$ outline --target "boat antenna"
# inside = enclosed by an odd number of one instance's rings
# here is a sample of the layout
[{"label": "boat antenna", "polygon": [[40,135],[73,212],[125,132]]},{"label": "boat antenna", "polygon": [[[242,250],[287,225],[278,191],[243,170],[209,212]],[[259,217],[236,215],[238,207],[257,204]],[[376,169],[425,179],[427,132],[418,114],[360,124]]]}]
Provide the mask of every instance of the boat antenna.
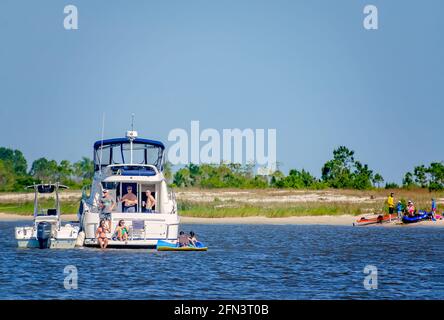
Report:
[{"label": "boat antenna", "polygon": [[136,131],[134,131],[134,119],[135,115],[133,112],[132,116],[131,129],[131,131],[128,131],[126,135],[130,142],[130,163],[132,166],[133,162],[133,143],[136,139],[138,135]]},{"label": "boat antenna", "polygon": [[101,148],[99,160],[99,165],[100,171],[99,169],[100,174],[102,172],[101,168],[102,164],[103,150],[104,137],[105,125],[105,113],[103,113],[102,118],[102,124],[101,141]]}]

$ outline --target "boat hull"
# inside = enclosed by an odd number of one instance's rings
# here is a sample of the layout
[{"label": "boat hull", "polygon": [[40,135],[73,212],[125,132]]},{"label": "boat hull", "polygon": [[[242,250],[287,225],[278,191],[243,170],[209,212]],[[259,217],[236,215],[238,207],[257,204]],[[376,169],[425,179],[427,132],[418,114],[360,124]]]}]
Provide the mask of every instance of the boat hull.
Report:
[{"label": "boat hull", "polygon": [[[178,215],[168,214],[127,213],[112,213],[111,218],[111,229],[112,233],[107,233],[109,248],[156,248],[157,242],[160,240],[172,241],[177,240],[180,221]],[[95,233],[100,221],[99,214],[95,213],[86,213],[83,222],[83,228],[85,235],[84,246],[93,247],[100,247]],[[119,241],[116,237],[115,231],[117,225],[120,220],[124,220],[129,229],[128,241]]]},{"label": "boat hull", "polygon": [[[48,248],[51,249],[70,249],[75,248],[76,244],[76,239],[50,239],[48,244]],[[21,248],[40,248],[39,241],[36,239],[19,239],[21,240],[17,240],[18,247]]]},{"label": "boat hull", "polygon": [[[44,248],[55,249],[69,249],[75,247],[79,232],[79,227],[68,224],[52,231],[52,236],[47,240],[47,244]],[[40,248],[40,244],[37,235],[37,227],[26,226],[24,227],[15,227],[15,238],[17,242],[17,246],[20,248]]]},{"label": "boat hull", "polygon": [[389,214],[385,215],[380,215],[376,217],[372,218],[367,218],[363,217],[352,224],[355,226],[362,226],[375,224],[382,223],[386,223],[395,220],[399,219],[398,218],[397,214]]}]

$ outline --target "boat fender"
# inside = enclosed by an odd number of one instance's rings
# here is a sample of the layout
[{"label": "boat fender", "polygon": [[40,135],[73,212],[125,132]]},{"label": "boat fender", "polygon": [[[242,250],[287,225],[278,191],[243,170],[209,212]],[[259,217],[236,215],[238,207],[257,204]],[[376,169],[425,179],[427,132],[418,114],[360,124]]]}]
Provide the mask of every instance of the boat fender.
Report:
[{"label": "boat fender", "polygon": [[82,231],[80,232],[79,232],[76,242],[76,247],[82,247],[84,244],[85,237],[85,233]]}]

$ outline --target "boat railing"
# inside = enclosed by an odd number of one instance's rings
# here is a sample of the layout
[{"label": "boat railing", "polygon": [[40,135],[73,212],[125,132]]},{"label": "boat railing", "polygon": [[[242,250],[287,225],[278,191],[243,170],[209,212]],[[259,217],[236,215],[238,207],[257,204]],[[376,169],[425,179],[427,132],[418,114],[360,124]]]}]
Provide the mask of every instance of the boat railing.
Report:
[{"label": "boat railing", "polygon": [[168,196],[170,201],[176,201],[176,196],[174,191],[173,188],[170,188],[168,191]]},{"label": "boat railing", "polygon": [[[176,199],[176,195],[173,188],[170,188],[168,191],[168,195],[169,201],[173,202],[174,204],[176,203],[177,203]],[[172,214],[176,214],[177,212],[176,206],[174,205],[173,206],[173,207],[170,213]]]}]

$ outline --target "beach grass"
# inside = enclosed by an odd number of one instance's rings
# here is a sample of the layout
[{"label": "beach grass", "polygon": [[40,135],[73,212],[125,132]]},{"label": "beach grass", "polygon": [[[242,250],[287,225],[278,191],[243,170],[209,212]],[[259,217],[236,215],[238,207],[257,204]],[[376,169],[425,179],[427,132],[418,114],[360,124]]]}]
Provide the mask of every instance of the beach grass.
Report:
[{"label": "beach grass", "polygon": [[[271,189],[250,189],[241,191],[237,189],[203,189],[189,188],[176,190],[178,201],[178,209],[181,216],[205,218],[240,217],[262,216],[267,217],[316,216],[329,215],[329,216],[350,215],[356,216],[365,214],[380,213],[386,210],[385,199],[392,190],[395,194],[395,200],[407,200],[412,199],[415,203],[417,209],[430,210],[430,201],[432,197],[438,200],[438,212],[441,212],[444,205],[444,192],[437,192],[431,193],[424,189],[410,190],[399,189],[391,190],[378,189],[365,191],[353,190],[324,190],[320,191],[306,190]],[[24,200],[22,196],[13,194],[0,199],[0,212],[9,214],[32,215],[34,202],[29,199]],[[79,206],[80,194],[76,195],[72,194],[69,198],[61,200],[61,214],[76,214]],[[41,208],[50,208],[54,206],[53,198],[46,198],[39,203]],[[299,197],[312,196],[313,194],[317,196],[317,200],[303,200],[291,198],[295,196]]]},{"label": "beach grass", "polygon": [[[26,215],[32,215],[34,208],[34,201],[18,201],[16,202],[0,202],[0,212],[5,213],[11,214]],[[73,214],[77,213],[79,206],[79,201],[69,200],[71,201],[65,201],[61,203],[61,210],[62,214]],[[54,208],[54,201],[44,199],[46,200],[39,202],[39,208]]]}]

